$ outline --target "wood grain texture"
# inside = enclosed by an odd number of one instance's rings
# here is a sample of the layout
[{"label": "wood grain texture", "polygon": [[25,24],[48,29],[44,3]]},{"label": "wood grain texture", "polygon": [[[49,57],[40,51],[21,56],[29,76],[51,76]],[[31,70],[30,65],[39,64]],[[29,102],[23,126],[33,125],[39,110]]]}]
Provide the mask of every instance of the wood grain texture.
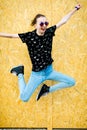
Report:
[{"label": "wood grain texture", "polygon": [[[21,64],[25,65],[25,78],[26,82],[27,82],[31,72],[31,63],[28,54],[26,45],[22,43],[20,39],[12,39],[0,38],[0,127],[16,127],[39,128],[47,128],[50,130],[53,128],[87,128],[87,0],[79,0],[82,6],[81,10],[77,11],[68,22],[59,29],[56,32],[53,43],[53,50],[52,54],[54,61],[53,65],[56,70],[63,73],[71,76],[76,79],[76,84],[74,87],[61,90],[50,94],[42,98],[37,103],[36,98],[37,94],[40,88],[40,85],[32,96],[29,102],[25,103],[19,100],[19,91],[18,86],[17,77],[10,74],[10,69],[14,66]],[[34,29],[31,25],[30,27],[31,21],[36,14],[41,13],[47,16],[50,23],[49,27],[50,26],[56,24],[64,16],[71,10],[73,9],[76,4],[76,0],[25,0],[0,0],[0,32],[15,33],[20,33],[30,31]],[[46,81],[47,85],[52,85],[56,82],[50,81]]]}]

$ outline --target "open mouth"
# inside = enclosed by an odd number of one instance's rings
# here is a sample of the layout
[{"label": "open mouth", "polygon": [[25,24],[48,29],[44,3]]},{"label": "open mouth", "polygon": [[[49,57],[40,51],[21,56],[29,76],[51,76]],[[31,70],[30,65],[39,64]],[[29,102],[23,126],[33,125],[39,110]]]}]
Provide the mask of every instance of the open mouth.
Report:
[{"label": "open mouth", "polygon": [[42,32],[43,31],[47,30],[45,28],[41,28]]}]

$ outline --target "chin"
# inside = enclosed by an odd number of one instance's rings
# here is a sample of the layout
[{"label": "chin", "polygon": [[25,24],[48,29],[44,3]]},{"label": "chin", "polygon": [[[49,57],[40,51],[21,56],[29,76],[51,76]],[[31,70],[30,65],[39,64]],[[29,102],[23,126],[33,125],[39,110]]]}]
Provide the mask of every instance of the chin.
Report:
[{"label": "chin", "polygon": [[41,31],[42,34],[44,34],[46,30],[45,31]]}]

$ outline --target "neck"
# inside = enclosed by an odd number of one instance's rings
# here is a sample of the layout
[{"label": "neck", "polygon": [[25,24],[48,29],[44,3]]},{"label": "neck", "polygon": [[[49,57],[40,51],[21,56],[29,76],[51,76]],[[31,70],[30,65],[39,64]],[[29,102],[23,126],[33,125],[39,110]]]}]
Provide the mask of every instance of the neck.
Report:
[{"label": "neck", "polygon": [[36,31],[37,35],[42,36],[45,34],[43,33],[38,32],[38,30],[36,30]]}]

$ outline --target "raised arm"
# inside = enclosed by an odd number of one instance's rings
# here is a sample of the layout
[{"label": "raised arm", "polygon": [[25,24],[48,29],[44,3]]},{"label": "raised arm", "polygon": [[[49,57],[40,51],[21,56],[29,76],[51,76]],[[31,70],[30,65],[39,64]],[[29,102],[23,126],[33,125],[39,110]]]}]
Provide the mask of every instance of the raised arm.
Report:
[{"label": "raised arm", "polygon": [[64,17],[63,17],[61,21],[56,24],[57,29],[58,28],[67,22],[75,12],[81,8],[81,6],[79,4],[75,6],[75,8]]},{"label": "raised arm", "polygon": [[4,33],[0,32],[0,37],[11,38],[19,38],[18,34],[12,34]]}]

